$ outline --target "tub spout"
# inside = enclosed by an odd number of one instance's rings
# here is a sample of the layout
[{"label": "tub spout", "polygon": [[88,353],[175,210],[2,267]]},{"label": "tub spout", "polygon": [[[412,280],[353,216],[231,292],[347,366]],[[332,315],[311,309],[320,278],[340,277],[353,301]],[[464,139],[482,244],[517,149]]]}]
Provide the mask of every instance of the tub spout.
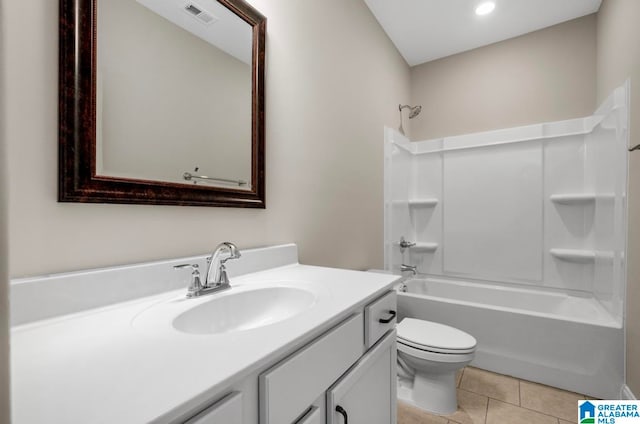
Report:
[{"label": "tub spout", "polygon": [[400,269],[401,273],[404,272],[411,272],[413,276],[417,275],[417,266],[413,266],[404,264],[401,264]]}]

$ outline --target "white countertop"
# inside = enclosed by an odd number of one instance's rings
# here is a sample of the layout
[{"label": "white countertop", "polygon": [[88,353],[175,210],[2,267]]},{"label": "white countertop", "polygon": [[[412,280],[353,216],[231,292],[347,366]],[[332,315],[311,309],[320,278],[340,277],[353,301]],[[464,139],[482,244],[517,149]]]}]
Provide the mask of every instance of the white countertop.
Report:
[{"label": "white countertop", "polygon": [[[278,281],[293,285],[299,282],[321,286],[321,293],[314,305],[294,318],[260,328],[231,333],[211,335],[189,335],[173,331],[147,331],[132,325],[133,318],[159,302],[184,297],[186,290],[182,289],[77,313],[39,321],[14,327],[11,334],[13,424],[56,423],[72,424],[172,422],[216,396],[231,383],[263,367],[294,347],[305,343],[347,316],[355,306],[364,305],[390,288],[398,276],[309,266],[294,264],[231,278],[232,290],[265,281]],[[213,294],[187,302],[199,302]]]}]

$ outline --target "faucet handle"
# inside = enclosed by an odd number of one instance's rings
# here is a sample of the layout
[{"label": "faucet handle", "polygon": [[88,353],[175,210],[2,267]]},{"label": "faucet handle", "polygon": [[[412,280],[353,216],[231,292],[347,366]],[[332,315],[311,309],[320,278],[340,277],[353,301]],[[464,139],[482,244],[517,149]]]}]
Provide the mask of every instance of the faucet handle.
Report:
[{"label": "faucet handle", "polygon": [[402,250],[408,248],[413,247],[417,244],[416,243],[410,242],[404,239],[406,238],[402,237],[401,238],[399,244],[399,245]]},{"label": "faucet handle", "polygon": [[184,263],[186,264],[182,264],[176,265],[172,268],[177,269],[181,269],[191,267],[194,272],[198,271],[199,265],[197,264],[192,264]]},{"label": "faucet handle", "polygon": [[182,264],[172,267],[175,269],[192,268],[191,280],[189,284],[187,293],[187,297],[193,297],[198,296],[201,292],[203,288],[200,278],[199,265],[197,264]]}]

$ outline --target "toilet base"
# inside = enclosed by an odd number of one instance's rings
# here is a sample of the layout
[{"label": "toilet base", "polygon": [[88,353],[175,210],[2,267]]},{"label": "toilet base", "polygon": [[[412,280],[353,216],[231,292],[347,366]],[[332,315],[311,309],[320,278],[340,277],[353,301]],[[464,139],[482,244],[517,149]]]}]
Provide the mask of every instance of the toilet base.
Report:
[{"label": "toilet base", "polygon": [[451,372],[424,375],[416,374],[415,378],[411,381],[403,378],[398,378],[398,398],[403,401],[427,412],[438,415],[448,415],[457,412],[456,371]]}]

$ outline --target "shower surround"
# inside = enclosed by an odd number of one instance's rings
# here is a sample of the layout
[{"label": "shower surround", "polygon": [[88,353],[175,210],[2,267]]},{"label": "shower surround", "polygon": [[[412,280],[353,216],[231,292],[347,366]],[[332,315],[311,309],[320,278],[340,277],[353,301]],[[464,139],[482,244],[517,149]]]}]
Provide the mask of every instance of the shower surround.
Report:
[{"label": "shower surround", "polygon": [[[431,140],[412,142],[395,130],[385,128],[385,269],[399,274],[400,264],[416,265],[420,275],[399,298],[400,315],[442,322],[472,333],[479,341],[475,366],[603,398],[619,398],[624,384],[624,316],[626,224],[628,113],[628,83],[616,90],[591,117]],[[398,244],[403,237],[413,246],[404,249]]]}]

